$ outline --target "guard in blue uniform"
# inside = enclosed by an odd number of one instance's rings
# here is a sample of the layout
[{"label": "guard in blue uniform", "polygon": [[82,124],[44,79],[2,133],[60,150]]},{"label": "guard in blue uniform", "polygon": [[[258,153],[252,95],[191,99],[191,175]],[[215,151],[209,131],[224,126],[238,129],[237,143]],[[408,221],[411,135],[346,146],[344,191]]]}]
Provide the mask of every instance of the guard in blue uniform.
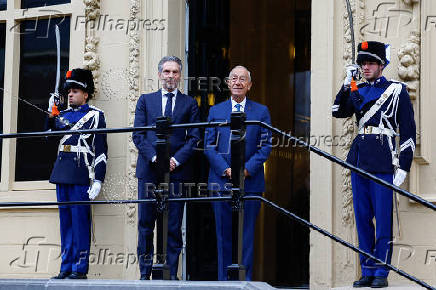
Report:
[{"label": "guard in blue uniform", "polygon": [[[84,134],[80,135],[64,135],[60,141],[57,158],[49,182],[56,184],[57,200],[61,202],[70,201],[87,201],[95,199],[99,193],[105,177],[107,156],[107,143],[105,134]],[[91,222],[90,205],[72,205],[70,206],[59,206],[60,227],[62,259],[60,273],[54,279],[87,279],[90,244]],[[105,128],[106,124],[103,111],[87,103],[94,92],[94,84],[91,70],[75,69],[67,73],[64,89],[68,94],[70,108],[60,112],[59,116],[53,116],[54,109],[48,124],[52,130],[72,130]],[[52,96],[49,103],[49,111],[53,108],[54,101]]]},{"label": "guard in blue uniform", "polygon": [[[400,186],[403,182],[410,169],[416,144],[416,129],[413,108],[405,85],[395,81],[390,81],[382,76],[383,69],[389,64],[389,47],[383,43],[372,41],[359,44],[357,62],[364,77],[366,81],[357,85],[353,78],[359,68],[358,66],[348,66],[346,78],[336,97],[332,110],[333,116],[337,118],[348,118],[355,114],[358,126],[358,134],[353,142],[347,158],[348,162],[388,182]],[[386,188],[353,172],[351,177],[353,194],[353,202],[360,249],[373,255],[383,261],[390,263],[392,252],[392,232],[393,192]],[[360,259],[362,278],[354,282],[353,287],[387,287],[388,269],[361,255]],[[396,136],[399,136],[399,148],[396,147]],[[376,228],[373,222],[374,216],[376,220]]]}]

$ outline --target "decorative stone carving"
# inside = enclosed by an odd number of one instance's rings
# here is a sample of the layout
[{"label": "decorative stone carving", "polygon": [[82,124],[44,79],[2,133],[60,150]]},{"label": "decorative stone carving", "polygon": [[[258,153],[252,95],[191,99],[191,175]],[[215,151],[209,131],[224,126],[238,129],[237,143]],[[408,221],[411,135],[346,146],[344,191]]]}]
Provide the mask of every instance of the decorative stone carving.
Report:
[{"label": "decorative stone carving", "polygon": [[[128,126],[133,126],[136,104],[139,97],[139,85],[140,73],[139,68],[140,46],[140,38],[138,30],[129,30],[129,56],[128,79],[129,92],[128,103]],[[128,138],[128,161],[126,190],[127,194],[127,199],[135,199],[137,191],[137,180],[135,176],[137,156],[137,149],[132,140],[131,134]],[[130,0],[130,20],[133,21],[138,18],[140,10],[140,0]],[[129,205],[126,212],[129,224],[134,224],[136,215],[136,205]]]},{"label": "decorative stone carving", "polygon": [[419,88],[420,68],[420,33],[416,31],[412,31],[409,36],[408,41],[399,48],[398,53],[399,63],[398,70],[398,74],[401,80],[407,83],[408,88],[411,99],[415,100],[417,96]]},{"label": "decorative stone carving", "polygon": [[[351,227],[353,224],[353,206],[352,201],[351,178],[351,174],[350,170],[343,168],[341,172],[342,180],[341,192],[342,196],[342,224],[347,227]],[[344,21],[344,48],[343,57],[345,65],[348,65],[352,63],[352,44],[351,29],[349,23],[349,17],[345,6]],[[342,135],[346,141],[341,148],[341,154],[344,159],[350,149],[353,138],[354,130],[354,125],[353,118],[345,118],[342,123]],[[353,15],[353,22],[356,23],[356,16],[355,1],[351,0],[350,3]],[[354,29],[355,33],[358,30]]]},{"label": "decorative stone carving", "polygon": [[85,15],[87,20],[95,20],[100,14],[100,0],[83,0],[83,1],[85,5]]},{"label": "decorative stone carving", "polygon": [[87,36],[85,42],[84,64],[89,70],[93,71],[94,75],[94,77],[100,67],[100,62],[99,58],[97,54],[97,47],[99,42],[99,38],[92,36]]},{"label": "decorative stone carving", "polygon": [[[94,77],[95,89],[95,96],[99,95],[98,94],[99,82],[99,76],[100,62],[99,57],[97,52],[98,48],[99,39],[96,35],[95,31],[90,26],[86,28],[86,32],[84,58],[83,64],[84,68],[92,71]],[[85,5],[85,15],[87,24],[91,20],[95,20],[100,14],[100,0],[82,0]]]},{"label": "decorative stone carving", "polygon": [[419,0],[402,0],[405,4],[409,5],[413,5],[418,3],[421,1]]},{"label": "decorative stone carving", "polygon": [[[341,221],[344,228],[344,235],[347,241],[356,242],[357,238],[355,232],[353,201],[351,179],[351,171],[341,167],[341,178],[342,176],[341,189],[342,204],[341,213]],[[365,25],[365,0],[350,0],[350,5],[352,10],[353,16],[355,44],[357,50],[357,44],[363,41],[364,36],[361,29],[358,29]],[[345,142],[341,144],[340,154],[343,159],[345,159],[349,151],[355,135],[355,123],[353,118],[347,118],[342,120],[342,138],[344,138]],[[356,261],[357,257],[351,250],[347,249],[344,253],[344,259],[337,271],[343,273],[343,276],[349,276],[349,279],[353,279],[354,277],[359,275]],[[345,6],[343,23],[344,27],[344,45],[343,58],[345,66],[352,63],[352,55],[351,30],[349,26],[349,21],[345,1],[344,4]]]}]

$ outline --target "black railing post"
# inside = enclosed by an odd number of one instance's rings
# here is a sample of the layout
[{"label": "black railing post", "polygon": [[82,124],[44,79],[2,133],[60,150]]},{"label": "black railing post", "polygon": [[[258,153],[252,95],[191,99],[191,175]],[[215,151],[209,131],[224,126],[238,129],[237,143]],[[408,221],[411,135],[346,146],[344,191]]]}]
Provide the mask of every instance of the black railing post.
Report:
[{"label": "black railing post", "polygon": [[242,262],[243,236],[244,210],[244,203],[242,199],[244,195],[244,187],[245,151],[245,138],[246,128],[245,124],[246,116],[244,112],[233,112],[231,115],[231,167],[232,189],[232,264],[227,267],[227,279],[243,281],[245,280],[245,268]]},{"label": "black railing post", "polygon": [[157,217],[157,239],[156,262],[153,266],[152,271],[152,276],[154,280],[170,280],[170,269],[166,262],[167,258],[168,217],[168,205],[167,201],[170,185],[170,146],[169,142],[170,132],[170,119],[166,117],[159,117],[156,122],[156,134],[157,138],[156,142],[157,170],[157,190],[155,190]]}]

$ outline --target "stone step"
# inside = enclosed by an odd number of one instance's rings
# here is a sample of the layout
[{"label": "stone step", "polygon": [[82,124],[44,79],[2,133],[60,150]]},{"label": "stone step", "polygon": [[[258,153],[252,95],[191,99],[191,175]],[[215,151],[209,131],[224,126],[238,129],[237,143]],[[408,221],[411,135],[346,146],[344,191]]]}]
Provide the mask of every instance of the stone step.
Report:
[{"label": "stone step", "polygon": [[0,290],[19,290],[23,289],[30,290],[56,289],[63,290],[79,290],[83,289],[102,290],[119,289],[128,290],[132,289],[157,290],[189,289],[198,290],[233,290],[237,289],[246,290],[270,290],[277,289],[264,282],[249,282],[227,281],[150,281],[128,280],[60,280],[36,279],[0,279]]},{"label": "stone step", "polygon": [[[427,289],[415,284],[393,284],[386,288],[382,288],[380,289],[387,290],[391,290],[389,289],[396,290],[416,290]],[[332,290],[348,290],[353,289],[353,290],[357,289],[357,288],[353,288],[350,284],[350,286],[342,287],[332,288]],[[375,288],[365,287],[363,288],[358,288],[359,289],[373,289]]]}]

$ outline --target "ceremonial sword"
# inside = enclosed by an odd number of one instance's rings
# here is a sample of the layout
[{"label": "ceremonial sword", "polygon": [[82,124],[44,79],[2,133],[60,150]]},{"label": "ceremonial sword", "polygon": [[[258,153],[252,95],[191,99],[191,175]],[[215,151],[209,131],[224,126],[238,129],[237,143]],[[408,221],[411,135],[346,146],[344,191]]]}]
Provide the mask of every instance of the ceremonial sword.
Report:
[{"label": "ceremonial sword", "polygon": [[49,95],[53,96],[55,105],[52,112],[47,111],[42,109],[36,105],[18,96],[18,100],[19,100],[35,109],[48,115],[51,117],[54,117],[66,126],[71,127],[71,123],[65,118],[59,116],[59,112],[57,106],[59,106],[61,102],[59,91],[60,75],[60,34],[59,27],[56,23],[55,28],[57,56],[56,81],[55,88],[54,92]]}]

